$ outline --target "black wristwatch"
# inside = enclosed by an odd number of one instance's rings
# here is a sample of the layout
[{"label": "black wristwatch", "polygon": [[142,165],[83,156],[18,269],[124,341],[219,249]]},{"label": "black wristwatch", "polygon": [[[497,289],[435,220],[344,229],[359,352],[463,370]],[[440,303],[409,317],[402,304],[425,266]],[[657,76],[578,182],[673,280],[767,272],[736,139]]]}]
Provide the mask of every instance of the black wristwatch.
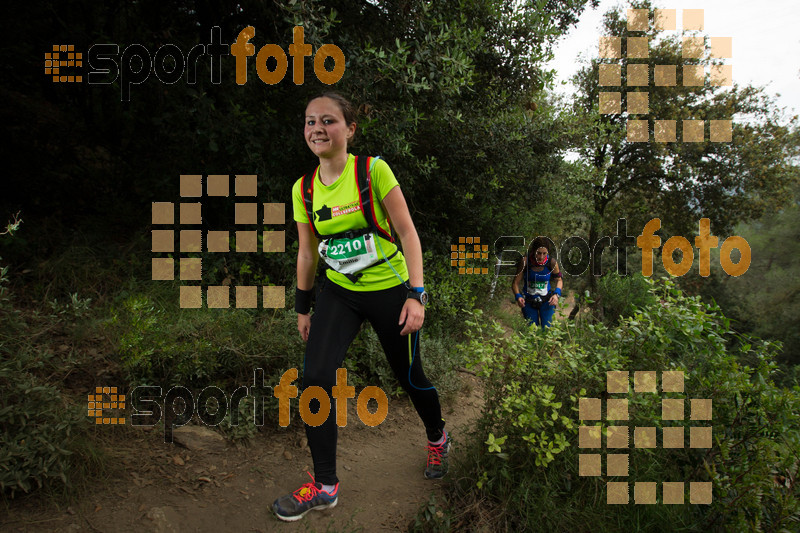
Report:
[{"label": "black wristwatch", "polygon": [[405,286],[408,290],[407,298],[414,299],[420,302],[423,306],[427,305],[429,298],[428,294],[423,287],[412,287],[409,283],[405,283]]}]

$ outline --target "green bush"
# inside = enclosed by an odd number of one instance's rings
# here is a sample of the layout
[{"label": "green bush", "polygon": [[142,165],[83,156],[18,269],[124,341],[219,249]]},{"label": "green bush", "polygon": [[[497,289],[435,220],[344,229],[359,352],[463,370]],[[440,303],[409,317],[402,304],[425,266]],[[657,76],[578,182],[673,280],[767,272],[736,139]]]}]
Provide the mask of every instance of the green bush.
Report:
[{"label": "green bush", "polygon": [[82,470],[99,466],[94,445],[85,437],[86,420],[85,406],[71,404],[56,387],[51,385],[42,375],[53,374],[69,365],[68,361],[56,361],[52,350],[37,347],[32,340],[43,332],[86,314],[89,302],[73,296],[71,304],[62,307],[55,301],[51,303],[52,314],[44,318],[48,325],[35,333],[14,305],[4,286],[7,282],[7,266],[0,270],[0,392],[0,493],[11,498],[43,487],[66,490],[74,488]]},{"label": "green bush", "polygon": [[202,309],[178,309],[174,306],[160,304],[147,294],[138,293],[126,297],[112,308],[106,327],[118,354],[127,379],[133,384],[181,385],[201,388],[211,384],[221,384],[232,379],[238,382],[251,380],[254,368],[263,368],[267,376],[274,374],[280,376],[282,372],[301,361],[304,347],[296,331],[295,315],[288,310],[265,311]]},{"label": "green bush", "polygon": [[446,337],[456,337],[463,332],[463,324],[469,313],[476,305],[477,295],[481,293],[488,293],[484,276],[459,275],[457,269],[450,265],[449,255],[436,255],[431,252],[426,252],[424,256],[426,290],[430,291],[430,302],[426,310],[425,330],[432,335]]},{"label": "green bush", "polygon": [[0,362],[0,389],[4,390],[0,398],[0,491],[13,497],[20,492],[27,493],[46,485],[68,487],[71,483],[71,472],[86,451],[80,429],[87,424],[84,408],[68,404],[56,388],[45,384],[30,373],[21,357],[13,358],[4,353]]},{"label": "green bush", "polygon": [[232,422],[232,418],[230,409],[218,427],[221,432],[230,440],[234,442],[243,441],[247,441],[257,433],[258,428],[255,424],[254,419],[255,399],[251,396],[246,396],[238,403],[238,418],[235,425]]},{"label": "green bush", "polygon": [[[477,314],[469,324],[471,340],[463,346],[486,383],[486,406],[456,478],[462,479],[450,496],[455,523],[481,523],[482,509],[505,510],[490,523],[494,530],[618,531],[621,525],[645,531],[662,531],[667,523],[673,530],[790,531],[800,519],[800,501],[796,482],[800,452],[800,430],[795,417],[800,407],[800,389],[784,390],[773,383],[776,349],[772,343],[738,337],[718,308],[681,294],[670,282],[649,285],[650,301],[614,326],[584,322],[558,322],[546,331],[535,330],[505,337],[502,328]],[[685,377],[685,394],[664,393],[671,397],[712,399],[713,421],[692,421],[688,420],[663,423],[669,426],[713,426],[713,446],[709,449],[640,449],[630,455],[629,477],[617,481],[709,481],[713,483],[712,505],[606,505],[605,477],[580,477],[578,468],[577,428],[578,424],[578,397],[606,398],[606,371],[610,370],[681,370]],[[629,426],[661,426],[661,394],[635,393],[629,392]]]},{"label": "green bush", "polygon": [[[80,449],[78,429],[85,420],[81,409],[67,404],[57,389],[48,385],[30,371],[43,367],[52,354],[31,352],[28,345],[29,331],[19,311],[14,308],[8,288],[8,266],[0,266],[0,391],[0,495],[13,497],[46,486],[60,485],[65,488],[70,485],[69,475],[74,465],[74,453]],[[0,235],[13,234],[21,222],[15,218],[15,223],[8,225]],[[72,302],[78,302],[76,295]]]},{"label": "green bush", "polygon": [[596,303],[601,308],[603,319],[608,325],[617,325],[623,316],[630,316],[636,309],[655,303],[655,297],[650,291],[650,286],[645,278],[639,272],[629,276],[621,276],[612,270],[598,280]]},{"label": "green bush", "polygon": [[[230,395],[239,387],[252,385],[255,369],[262,369],[264,384],[275,387],[286,370],[296,368],[302,372],[305,346],[296,330],[296,314],[290,309],[263,310],[225,309],[179,309],[171,297],[166,305],[158,302],[155,293],[136,292],[127,296],[121,295],[118,303],[112,306],[105,328],[113,344],[129,389],[139,385],[152,385],[167,387],[178,385],[188,388],[195,397],[207,386],[217,386]],[[230,410],[218,428],[231,441],[245,441],[259,431],[253,420],[254,400],[247,396],[239,403],[237,424],[233,426]],[[266,398],[265,415],[268,420],[277,420],[277,400]],[[293,418],[297,418],[297,404],[293,403]]]}]

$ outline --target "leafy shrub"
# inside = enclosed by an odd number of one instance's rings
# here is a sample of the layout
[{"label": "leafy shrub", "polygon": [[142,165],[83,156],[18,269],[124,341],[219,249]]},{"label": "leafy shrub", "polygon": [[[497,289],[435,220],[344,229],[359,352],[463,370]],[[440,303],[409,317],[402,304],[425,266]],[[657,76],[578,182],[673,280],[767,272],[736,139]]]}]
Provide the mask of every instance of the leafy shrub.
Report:
[{"label": "leafy shrub", "polygon": [[254,422],[255,399],[251,396],[246,396],[239,402],[237,410],[238,412],[238,418],[235,425],[232,422],[231,411],[227,412],[225,417],[218,427],[222,433],[230,440],[235,442],[240,441],[247,441],[257,433],[258,429]]},{"label": "leafy shrub", "polygon": [[[0,269],[0,392],[0,494],[13,498],[21,492],[28,493],[38,488],[53,487],[71,488],[74,484],[73,472],[78,464],[93,463],[90,459],[93,448],[83,437],[80,430],[86,420],[83,410],[79,407],[68,404],[58,391],[36,375],[38,369],[52,366],[49,361],[53,353],[32,350],[29,342],[30,334],[28,326],[18,310],[14,308],[6,286],[8,282],[8,267],[3,265]],[[89,303],[73,295],[72,302],[75,315],[84,314]],[[68,313],[68,309],[60,309],[54,304],[52,320],[56,322]],[[21,222],[15,218],[15,223],[9,225],[2,234],[12,234]]]},{"label": "leafy shrub", "polygon": [[[800,518],[800,495],[797,483],[800,431],[795,419],[800,406],[800,390],[779,389],[773,382],[776,348],[772,343],[738,337],[716,307],[685,296],[668,281],[657,285],[650,282],[650,302],[622,319],[617,327],[581,322],[559,322],[545,332],[537,330],[506,337],[498,324],[486,323],[478,313],[469,324],[471,340],[463,346],[474,358],[473,364],[486,379],[486,406],[462,467],[461,483],[453,493],[453,509],[466,509],[475,516],[455,516],[455,522],[480,522],[482,501],[506,511],[491,524],[495,530],[583,530],[618,531],[620,524],[635,524],[639,530],[663,531],[664,524],[688,531],[717,530],[789,531]],[[578,397],[605,398],[605,372],[611,370],[683,370],[686,394],[673,397],[712,399],[712,422],[668,421],[665,426],[713,426],[713,448],[645,449],[631,455],[628,481],[709,481],[713,483],[712,505],[684,505],[614,506],[605,504],[605,477],[579,477],[576,438]],[[661,426],[661,394],[629,393],[629,426]]]},{"label": "leafy shrub", "polygon": [[262,367],[267,375],[280,374],[298,361],[302,361],[303,345],[297,334],[293,314],[288,311],[262,311],[258,313],[240,309],[232,310],[201,309],[179,310],[158,304],[150,295],[139,293],[127,297],[111,310],[111,316],[106,325],[118,352],[127,378],[133,383],[148,383],[202,387],[231,378],[238,380],[252,379],[252,370]]},{"label": "leafy shrub", "polygon": [[[263,370],[263,384],[276,386],[285,371],[293,367],[302,371],[305,346],[296,330],[296,315],[292,310],[194,309],[181,310],[172,305],[161,305],[152,295],[139,292],[124,297],[111,310],[111,316],[105,326],[119,356],[122,369],[130,387],[145,384],[166,387],[178,385],[188,388],[195,398],[206,386],[217,386],[230,395],[239,387],[252,385],[256,369]],[[230,410],[217,428],[232,441],[248,440],[259,430],[253,419],[254,400],[246,396],[239,404],[237,425],[232,424]],[[277,420],[277,400],[265,398],[266,419]]]},{"label": "leafy shrub", "polygon": [[596,302],[601,308],[604,321],[610,325],[617,325],[623,316],[629,316],[637,309],[654,303],[655,297],[650,291],[650,286],[645,278],[639,272],[629,276],[620,276],[616,271],[611,271],[599,279],[597,288],[598,292]]},{"label": "leafy shrub", "polygon": [[0,396],[0,493],[11,498],[42,488],[69,491],[75,488],[88,471],[99,469],[102,465],[98,449],[86,434],[87,424],[85,405],[72,405],[56,387],[37,377],[36,372],[47,364],[55,364],[44,361],[48,354],[37,353],[33,358],[16,351],[13,356],[7,351],[0,348],[0,388],[3,392]]},{"label": "leafy shrub", "polygon": [[427,306],[425,328],[431,335],[437,336],[454,337],[463,332],[464,321],[468,318],[468,313],[476,306],[477,294],[486,287],[482,276],[459,275],[457,270],[451,266],[449,256],[441,255],[435,255],[431,252],[426,252],[424,257],[426,288],[431,294],[429,306]]},{"label": "leafy shrub", "polygon": [[70,473],[76,461],[75,454],[80,453],[83,446],[79,428],[86,425],[85,413],[80,407],[67,404],[57,389],[43,383],[27,371],[22,357],[13,359],[5,353],[0,360],[0,389],[4,390],[0,398],[0,490],[13,497],[20,492],[28,493],[37,488],[57,484],[68,487]]},{"label": "leafy shrub", "polygon": [[[513,335],[504,335],[505,331],[496,321],[484,325],[482,312],[476,310],[473,320],[468,321],[470,341],[463,348],[472,358],[470,364],[485,379],[486,403],[481,423],[491,455],[487,460],[503,471],[520,462],[531,467],[548,466],[557,455],[567,449],[572,436],[577,432],[573,419],[572,407],[577,404],[577,393],[587,386],[596,387],[603,383],[605,367],[614,368],[625,365],[626,361],[608,342],[599,342],[591,349],[569,338],[571,327],[559,320],[544,333],[537,328]],[[602,326],[587,324],[584,328],[592,334],[603,338],[605,330]]]}]

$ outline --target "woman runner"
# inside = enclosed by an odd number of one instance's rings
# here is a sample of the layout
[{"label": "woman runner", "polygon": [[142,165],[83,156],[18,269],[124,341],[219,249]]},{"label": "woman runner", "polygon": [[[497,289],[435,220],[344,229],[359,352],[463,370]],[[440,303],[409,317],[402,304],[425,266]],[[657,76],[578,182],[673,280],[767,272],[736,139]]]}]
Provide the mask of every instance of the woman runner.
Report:
[{"label": "woman runner", "polygon": [[555,259],[551,259],[549,255],[548,242],[544,239],[536,238],[531,245],[531,251],[527,258],[523,258],[521,268],[512,282],[512,290],[515,294],[515,299],[522,311],[523,316],[527,319],[530,325],[536,324],[544,328],[549,326],[561,296],[562,282],[561,272]]},{"label": "woman runner", "polygon": [[[445,431],[437,392],[424,374],[419,353],[419,330],[423,324],[427,294],[424,290],[421,244],[401,190],[388,164],[377,158],[366,158],[359,162],[347,150],[357,128],[354,109],[346,99],[337,93],[326,93],[309,101],[306,109],[304,136],[308,147],[320,160],[316,170],[297,181],[292,190],[294,215],[299,235],[296,302],[299,332],[306,344],[302,386],[320,386],[330,395],[347,350],[366,318],[378,336],[394,375],[408,394],[425,427],[428,455],[424,476],[430,479],[440,478],[446,473],[450,438]],[[276,500],[272,508],[279,520],[297,521],[312,509],[321,510],[335,506],[338,500],[339,480],[336,474],[337,425],[335,419],[335,404],[331,399],[331,414],[320,426],[305,426],[315,472],[310,482]],[[313,318],[310,314],[311,292],[320,253],[329,266],[318,297]],[[359,168],[368,170],[371,182],[360,195],[357,174]],[[402,244],[403,252],[399,251],[391,236],[392,226]],[[313,414],[320,408],[315,398],[309,407]]]}]

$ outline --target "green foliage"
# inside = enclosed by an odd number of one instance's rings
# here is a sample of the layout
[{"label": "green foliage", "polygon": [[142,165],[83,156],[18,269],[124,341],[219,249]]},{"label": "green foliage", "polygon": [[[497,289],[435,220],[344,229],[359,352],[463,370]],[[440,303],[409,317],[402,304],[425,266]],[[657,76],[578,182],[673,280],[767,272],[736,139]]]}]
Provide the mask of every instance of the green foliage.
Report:
[{"label": "green foliage", "polygon": [[22,493],[29,493],[44,486],[54,487],[59,485],[68,488],[72,486],[71,474],[76,464],[85,459],[88,452],[81,428],[87,424],[83,406],[72,405],[67,402],[58,389],[45,383],[31,372],[36,366],[40,366],[40,353],[33,357],[17,354],[14,358],[0,349],[0,388],[4,391],[0,398],[0,493],[13,497]]},{"label": "green foliage", "polygon": [[[6,286],[9,282],[7,265],[0,268],[0,388],[3,392],[0,396],[0,495],[11,498],[40,489],[73,491],[86,470],[99,467],[100,463],[96,447],[86,436],[85,404],[76,406],[43,376],[61,375],[71,367],[72,357],[55,359],[54,352],[47,347],[37,346],[33,340],[49,330],[55,330],[85,318],[89,312],[90,299],[81,299],[74,293],[67,304],[63,305],[56,300],[49,302],[50,313],[44,316],[34,315],[46,325],[35,329],[14,305]],[[5,233],[13,233],[21,221],[17,220]]]},{"label": "green foliage", "polygon": [[[620,87],[632,86],[628,76],[635,65],[643,65],[651,74],[658,65],[675,65],[678,73],[697,65],[709,72],[710,65],[720,63],[704,53],[702,59],[682,57],[681,35],[656,31],[651,23],[647,31],[628,31],[625,9],[620,6],[605,14],[602,34],[622,37],[622,43],[630,43],[629,37],[647,37],[649,44],[647,58],[629,58],[624,48],[620,58],[594,58],[574,77],[579,93],[565,107],[563,120],[581,159],[571,169],[568,181],[573,192],[586,197],[590,204],[584,223],[592,247],[601,234],[612,234],[617,218],[625,217],[632,228],[642,227],[648,220],[657,217],[662,221],[663,242],[672,235],[687,235],[696,230],[699,218],[709,218],[716,234],[727,234],[737,223],[754,219],[786,202],[788,188],[798,180],[798,117],[786,117],[772,96],[753,86],[718,87],[707,81],[695,86],[657,84],[652,74],[647,85],[622,92],[621,113],[600,114],[599,97],[612,89],[599,85],[601,68],[620,69]],[[705,125],[704,142],[684,142],[681,120],[703,120]],[[732,119],[732,142],[711,142],[709,122]],[[627,123],[633,115],[645,121],[650,142],[632,142],[627,135]],[[677,141],[654,142],[659,120],[677,121]],[[631,114],[627,103],[638,90],[649,94],[647,114]],[[631,7],[653,11],[651,1],[631,2]],[[593,290],[595,278],[586,279]]]},{"label": "green foliage", "polygon": [[638,308],[645,307],[655,303],[655,298],[650,290],[651,286],[646,279],[638,273],[628,276],[621,276],[613,271],[603,276],[598,283],[596,299],[602,312],[603,320],[610,325],[616,325],[623,316],[629,316]]},{"label": "green foliage", "polygon": [[56,318],[69,317],[76,319],[83,319],[89,316],[91,311],[91,298],[81,298],[76,292],[69,295],[69,300],[63,304],[59,303],[58,299],[54,299],[48,303],[52,316]]},{"label": "green foliage", "polygon": [[183,338],[172,335],[170,324],[166,319],[165,309],[156,308],[154,301],[144,295],[130,297],[124,300],[120,308],[112,312],[108,324],[112,332],[117,332],[116,342],[123,366],[130,382],[152,382],[157,378],[165,378],[172,384],[179,384],[183,379],[195,377],[207,377],[216,370],[216,359],[212,342],[198,336]]},{"label": "green foliage", "polygon": [[[9,265],[0,265],[0,310],[6,308],[10,302],[7,285],[9,282],[8,274],[9,270]],[[0,238],[6,235],[11,236],[17,231],[22,222],[18,217],[19,213],[14,216],[14,221],[8,223],[4,231],[0,233]]]},{"label": "green foliage", "polygon": [[0,307],[4,307],[9,306],[10,300],[7,287],[8,281],[8,272],[9,268],[7,264],[4,266],[0,266]]},{"label": "green foliage", "polygon": [[[595,212],[602,217],[608,204],[619,202],[619,209],[649,217],[655,212],[673,231],[685,233],[695,228],[700,216],[708,217],[719,231],[728,231],[739,221],[751,219],[784,201],[786,189],[798,176],[792,157],[797,156],[797,147],[791,140],[798,121],[783,117],[774,100],[761,90],[751,87],[722,88],[707,83],[697,86],[659,86],[651,76],[649,86],[642,88],[650,94],[648,112],[643,118],[654,120],[677,120],[686,119],[721,120],[747,115],[748,121],[733,121],[733,142],[710,142],[708,132],[703,143],[684,143],[679,131],[678,142],[629,142],[626,135],[627,114],[600,114],[598,107],[599,94],[603,89],[598,85],[600,65],[620,66],[623,86],[627,84],[628,64],[645,64],[651,73],[656,65],[675,65],[679,73],[684,66],[699,65],[707,68],[714,60],[686,58],[681,55],[680,36],[668,36],[658,31],[634,32],[628,30],[624,10],[616,9],[605,15],[604,34],[626,37],[648,37],[650,44],[648,58],[594,59],[576,77],[580,93],[574,102],[574,112],[587,120],[585,132],[576,138],[576,146],[585,162],[597,170],[591,189]],[[650,2],[634,2],[631,7],[652,10]],[[649,134],[653,139],[653,127],[650,121]],[[627,103],[627,95],[622,101],[623,111]]]},{"label": "green foliage", "polygon": [[789,376],[798,372],[791,368],[800,365],[800,326],[800,275],[796,258],[800,255],[800,188],[795,187],[792,203],[753,222],[737,226],[735,234],[746,238],[752,251],[751,262],[748,272],[737,278],[724,275],[720,268],[712,268],[712,278],[716,283],[704,285],[701,295],[714,298],[730,317],[735,321],[737,329],[764,338],[781,341],[783,349],[778,359],[786,376],[784,383],[798,383]]},{"label": "green foliage", "polygon": [[258,428],[255,424],[253,415],[255,406],[255,402],[253,396],[245,396],[239,403],[237,411],[238,417],[236,425],[232,424],[232,418],[230,410],[227,412],[225,417],[218,427],[223,434],[230,440],[234,442],[243,441],[247,441],[258,433]]},{"label": "green foliage", "polygon": [[469,312],[476,306],[479,295],[486,293],[486,280],[481,276],[459,275],[457,269],[450,265],[449,255],[441,254],[435,254],[429,250],[424,253],[425,281],[426,289],[431,295],[426,311],[425,330],[432,336],[451,335],[460,329]]},{"label": "green foliage", "polygon": [[[586,381],[576,382],[576,377],[598,375],[605,368],[613,368],[624,363],[619,354],[602,348],[602,344],[590,351],[566,337],[571,333],[560,320],[544,334],[538,328],[505,336],[503,327],[495,322],[484,323],[482,312],[476,311],[472,320],[467,321],[469,340],[462,349],[471,356],[470,365],[484,378],[487,391],[485,413],[482,419],[481,432],[489,435],[486,444],[491,455],[486,459],[490,476],[486,484],[490,487],[502,479],[509,480],[511,465],[527,468],[545,467],[567,448],[576,431],[571,409],[577,402],[575,386],[585,387]],[[586,325],[592,330],[596,326]]]},{"label": "green foliage", "polygon": [[251,379],[254,368],[264,368],[266,375],[279,374],[302,360],[303,347],[296,331],[293,313],[286,311],[256,313],[241,309],[222,311],[213,309],[185,310],[177,311],[174,306],[164,306],[146,294],[138,293],[127,297],[111,309],[111,315],[106,325],[111,338],[115,345],[127,378],[132,383],[151,383],[203,387],[215,381],[233,378],[237,380]]},{"label": "green foliage", "polygon": [[[776,347],[769,342],[738,337],[717,307],[686,296],[669,282],[650,285],[651,298],[612,328],[600,323],[560,321],[546,331],[533,330],[523,335],[503,336],[503,328],[477,314],[470,324],[470,341],[464,349],[474,357],[475,368],[486,378],[486,406],[461,468],[464,481],[457,486],[450,505],[456,522],[479,523],[482,519],[481,506],[505,508],[494,530],[538,530],[569,531],[584,528],[588,522],[597,531],[617,531],[619,524],[636,524],[637,530],[660,530],[666,522],[681,530],[770,531],[790,530],[800,517],[797,480],[800,434],[795,415],[800,407],[800,390],[782,389],[773,383]],[[605,504],[605,478],[579,477],[577,470],[579,450],[576,445],[577,407],[579,397],[604,398],[606,370],[681,370],[685,377],[685,394],[668,396],[712,399],[713,420],[705,423],[687,420],[663,422],[663,426],[683,426],[688,435],[691,426],[713,426],[713,448],[650,449],[631,455],[628,481],[712,481],[714,498],[710,506],[614,506]],[[629,426],[661,426],[661,395],[629,391]]]},{"label": "green foliage", "polygon": [[[290,74],[278,85],[266,86],[257,76],[254,56],[247,61],[248,83],[235,85],[235,61],[221,61],[221,84],[211,83],[210,61],[198,61],[196,83],[161,84],[152,72],[147,82],[132,87],[130,103],[120,103],[119,80],[88,97],[67,91],[26,91],[28,81],[13,76],[4,82],[9,126],[15,133],[9,168],[14,184],[31,191],[29,203],[61,223],[81,214],[81,224],[98,228],[110,238],[123,240],[149,222],[146,207],[153,201],[170,201],[177,197],[177,177],[185,172],[258,174],[260,196],[271,202],[286,201],[291,184],[314,162],[302,140],[302,113],[308,97],[331,88],[350,96],[359,109],[360,138],[352,151],[383,155],[398,176],[422,238],[440,251],[465,228],[473,235],[518,226],[519,201],[527,206],[540,202],[550,183],[562,172],[558,150],[564,147],[558,121],[542,92],[550,77],[541,67],[559,36],[577,21],[588,0],[548,1],[535,0],[377,1],[283,2],[212,3],[190,10],[181,2],[167,1],[156,7],[136,3],[126,7],[123,24],[114,7],[100,4],[78,10],[72,0],[53,6],[17,5],[9,17],[37,21],[37,40],[30,49],[44,49],[43,39],[67,38],[66,28],[79,33],[86,42],[138,43],[155,52],[166,40],[186,51],[210,38],[211,27],[220,26],[223,42],[233,42],[245,24],[256,28],[253,44],[259,49],[268,42],[287,48],[295,25],[303,25],[306,42],[316,51],[323,43],[339,46],[348,61],[344,76],[333,88],[318,82],[311,58],[305,60],[304,84],[293,84]],[[270,279],[278,285],[291,273],[281,253],[258,259],[270,268]],[[233,220],[231,209],[207,209],[205,199],[203,223],[216,230],[232,229],[222,223]],[[227,272],[234,280],[241,273],[240,264],[253,261],[244,254],[228,259]],[[12,72],[21,72],[29,52],[14,48]],[[9,33],[9,42],[19,42],[31,32],[22,25]],[[209,258],[208,273],[222,272],[219,256]],[[34,173],[28,163],[33,156],[40,163]],[[89,201],[99,194],[104,202]]]},{"label": "green foliage", "polygon": [[58,373],[59,367],[69,366],[70,360],[56,360],[52,350],[38,348],[32,342],[33,338],[65,321],[73,321],[86,315],[90,300],[81,300],[76,293],[65,307],[51,301],[52,314],[47,317],[48,327],[35,333],[13,304],[5,286],[8,282],[8,266],[0,268],[0,391],[0,493],[4,497],[14,497],[43,487],[70,491],[75,488],[82,470],[99,466],[95,446],[86,438],[84,406],[74,405],[41,375]]},{"label": "green foliage", "polygon": [[409,531],[416,533],[441,532],[453,531],[452,512],[443,506],[435,494],[431,494],[427,502],[421,508],[418,512],[413,523],[409,526]]}]

